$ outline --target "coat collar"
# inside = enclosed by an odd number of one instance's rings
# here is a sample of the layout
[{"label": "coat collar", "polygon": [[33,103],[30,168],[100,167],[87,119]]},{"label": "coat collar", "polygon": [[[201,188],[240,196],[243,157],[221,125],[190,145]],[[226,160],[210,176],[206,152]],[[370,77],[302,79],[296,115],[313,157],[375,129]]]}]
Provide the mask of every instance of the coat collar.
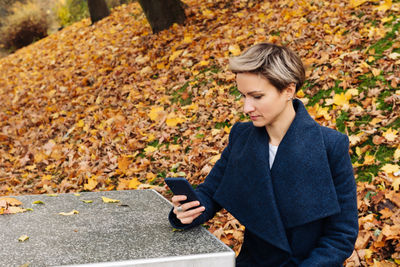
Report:
[{"label": "coat collar", "polygon": [[264,240],[291,254],[291,249],[286,234],[286,229],[308,223],[340,212],[335,189],[332,179],[328,159],[320,126],[310,116],[300,100],[294,98],[293,105],[297,114],[279,145],[271,171],[269,167],[269,138],[265,127],[254,127],[252,123],[244,123],[237,132],[233,132],[231,153],[221,182],[213,198],[230,212],[252,232]]}]

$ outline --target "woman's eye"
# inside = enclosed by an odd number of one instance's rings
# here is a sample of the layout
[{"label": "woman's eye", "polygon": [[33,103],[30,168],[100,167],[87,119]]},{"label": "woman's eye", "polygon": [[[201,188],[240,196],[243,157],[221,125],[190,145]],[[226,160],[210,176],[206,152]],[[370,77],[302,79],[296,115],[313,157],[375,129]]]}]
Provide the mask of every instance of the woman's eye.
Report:
[{"label": "woman's eye", "polygon": [[260,96],[254,96],[255,99],[261,99],[262,98],[261,94]]}]

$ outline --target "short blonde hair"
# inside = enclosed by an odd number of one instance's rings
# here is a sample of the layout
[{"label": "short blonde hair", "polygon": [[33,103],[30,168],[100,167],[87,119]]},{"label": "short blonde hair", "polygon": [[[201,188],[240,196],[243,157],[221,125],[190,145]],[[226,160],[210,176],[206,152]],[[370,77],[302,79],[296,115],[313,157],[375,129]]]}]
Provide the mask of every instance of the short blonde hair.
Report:
[{"label": "short blonde hair", "polygon": [[280,92],[286,88],[293,82],[296,86],[296,93],[301,87],[305,80],[305,70],[302,62],[299,56],[291,50],[289,48],[269,43],[260,43],[251,47],[238,56],[229,59],[229,68],[232,72],[237,73],[249,72],[254,73],[259,73],[265,77],[271,84],[277,88]]}]

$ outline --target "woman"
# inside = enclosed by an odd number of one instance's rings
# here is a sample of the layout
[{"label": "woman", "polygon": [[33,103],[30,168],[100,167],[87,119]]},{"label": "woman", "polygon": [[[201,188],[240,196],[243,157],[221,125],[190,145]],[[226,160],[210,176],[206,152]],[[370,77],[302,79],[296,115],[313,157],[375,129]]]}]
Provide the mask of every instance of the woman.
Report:
[{"label": "woman", "polygon": [[293,98],[305,80],[304,67],[299,57],[287,48],[263,42],[252,47],[241,55],[230,60],[230,69],[237,74],[236,79],[238,88],[244,99],[244,112],[250,116],[252,122],[237,123],[232,127],[228,145],[206,179],[196,190],[202,205],[195,201],[180,205],[185,196],[174,196],[172,200],[174,207],[168,216],[172,226],[179,229],[185,229],[196,226],[210,219],[223,207],[227,210],[246,227],[241,251],[236,260],[237,266],[342,266],[345,259],[351,255],[358,232],[358,217],[356,199],[356,186],[349,154],[349,140],[347,136],[337,131],[320,125],[311,118],[301,101]]}]

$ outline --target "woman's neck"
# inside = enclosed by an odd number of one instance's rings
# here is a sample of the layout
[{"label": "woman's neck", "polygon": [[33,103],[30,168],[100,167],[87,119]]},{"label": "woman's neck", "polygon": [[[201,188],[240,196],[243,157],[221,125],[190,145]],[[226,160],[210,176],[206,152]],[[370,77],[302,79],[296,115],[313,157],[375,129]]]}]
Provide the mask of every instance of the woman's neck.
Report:
[{"label": "woman's neck", "polygon": [[290,102],[287,107],[282,112],[279,116],[276,121],[275,121],[271,124],[265,126],[269,136],[269,142],[273,145],[278,146],[281,141],[285,135],[295,117],[296,113],[293,106],[292,102]]}]

